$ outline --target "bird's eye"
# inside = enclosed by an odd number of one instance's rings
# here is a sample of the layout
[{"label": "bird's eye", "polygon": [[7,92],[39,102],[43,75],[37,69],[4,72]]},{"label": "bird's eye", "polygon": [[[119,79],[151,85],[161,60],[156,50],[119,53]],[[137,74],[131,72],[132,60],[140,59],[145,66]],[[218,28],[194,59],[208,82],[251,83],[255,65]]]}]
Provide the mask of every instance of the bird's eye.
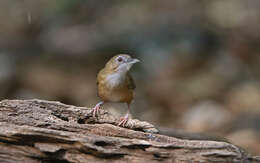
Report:
[{"label": "bird's eye", "polygon": [[123,58],[122,57],[118,57],[117,60],[118,62],[122,62],[123,60]]}]

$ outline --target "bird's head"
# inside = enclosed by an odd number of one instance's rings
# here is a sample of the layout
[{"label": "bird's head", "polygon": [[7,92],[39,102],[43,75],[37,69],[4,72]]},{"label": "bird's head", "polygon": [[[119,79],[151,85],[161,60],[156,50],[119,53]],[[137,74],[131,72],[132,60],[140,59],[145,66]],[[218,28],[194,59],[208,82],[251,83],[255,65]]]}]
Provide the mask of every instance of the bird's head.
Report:
[{"label": "bird's head", "polygon": [[107,68],[110,70],[115,71],[113,72],[118,72],[125,73],[129,71],[133,64],[138,63],[136,62],[141,62],[137,59],[133,58],[130,56],[126,54],[121,54],[117,55],[113,57],[107,62],[106,67]]}]

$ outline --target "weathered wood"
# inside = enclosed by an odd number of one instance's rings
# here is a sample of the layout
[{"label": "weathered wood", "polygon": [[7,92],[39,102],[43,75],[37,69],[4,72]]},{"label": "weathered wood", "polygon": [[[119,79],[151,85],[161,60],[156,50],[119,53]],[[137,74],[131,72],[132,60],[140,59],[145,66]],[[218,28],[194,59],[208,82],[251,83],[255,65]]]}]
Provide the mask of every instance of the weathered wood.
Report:
[{"label": "weathered wood", "polygon": [[59,102],[55,102],[39,100],[5,100],[0,103],[0,162],[16,163],[23,162],[29,163],[44,162],[59,162],[66,163],[71,162],[75,163],[92,162],[157,162],[161,161],[166,162],[260,162],[258,157],[253,157],[238,147],[227,142],[204,140],[190,140],[160,135],[155,127],[149,123],[136,120],[132,120],[126,129],[116,125],[120,121],[102,109],[100,116],[96,118],[91,117],[89,108],[66,105]]}]

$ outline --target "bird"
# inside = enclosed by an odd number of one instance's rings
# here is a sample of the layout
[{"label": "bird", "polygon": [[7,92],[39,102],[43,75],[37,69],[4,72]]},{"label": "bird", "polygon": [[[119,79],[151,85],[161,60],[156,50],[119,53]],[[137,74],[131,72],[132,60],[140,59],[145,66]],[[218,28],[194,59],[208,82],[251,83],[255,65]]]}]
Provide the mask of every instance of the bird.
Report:
[{"label": "bird", "polygon": [[128,107],[127,114],[123,117],[121,117],[118,126],[123,126],[124,128],[129,119],[130,113],[130,106],[134,97],[134,91],[136,87],[135,83],[129,71],[134,64],[138,62],[140,62],[140,60],[133,58],[127,54],[118,54],[113,57],[106,63],[104,68],[100,70],[97,76],[97,80],[98,94],[102,101],[96,104],[96,105],[91,111],[93,117],[96,117],[99,113],[100,108],[107,102],[111,102],[126,103]]}]

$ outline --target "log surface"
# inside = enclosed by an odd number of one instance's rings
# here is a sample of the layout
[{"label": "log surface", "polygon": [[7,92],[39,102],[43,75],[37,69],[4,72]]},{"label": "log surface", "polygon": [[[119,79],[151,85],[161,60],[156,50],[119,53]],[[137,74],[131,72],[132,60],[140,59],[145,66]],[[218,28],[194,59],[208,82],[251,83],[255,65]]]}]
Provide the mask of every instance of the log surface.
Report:
[{"label": "log surface", "polygon": [[50,163],[54,162],[61,163],[108,162],[197,162],[256,162],[260,162],[260,158],[249,154],[240,148],[232,144],[226,142],[210,140],[191,140],[167,136],[159,134],[157,129],[151,124],[137,120],[131,120],[126,129],[117,126],[119,119],[114,117],[106,111],[102,109],[99,118],[93,118],[90,112],[90,108],[71,106],[56,102],[40,100],[34,100],[5,100],[0,102],[0,162],[3,163],[37,163],[41,162]]}]

